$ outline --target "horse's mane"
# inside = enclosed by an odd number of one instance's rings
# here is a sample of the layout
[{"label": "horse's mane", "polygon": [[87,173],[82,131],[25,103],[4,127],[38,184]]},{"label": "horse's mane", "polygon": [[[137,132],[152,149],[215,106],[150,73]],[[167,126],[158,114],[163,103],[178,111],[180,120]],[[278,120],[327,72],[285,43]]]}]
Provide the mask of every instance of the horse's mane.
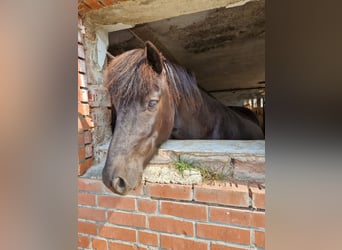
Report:
[{"label": "horse's mane", "polygon": [[[135,49],[124,53],[114,58],[106,69],[105,80],[105,85],[108,89],[114,100],[119,100],[124,105],[125,105],[133,101],[142,101],[144,96],[148,95],[152,91],[158,89],[155,79],[158,77],[157,73],[149,66],[143,49]],[[202,102],[200,91],[197,86],[196,80],[193,74],[182,67],[174,64],[163,58],[164,67],[169,87],[170,94],[176,106],[182,101],[186,102],[187,109],[194,110],[198,108]]]}]

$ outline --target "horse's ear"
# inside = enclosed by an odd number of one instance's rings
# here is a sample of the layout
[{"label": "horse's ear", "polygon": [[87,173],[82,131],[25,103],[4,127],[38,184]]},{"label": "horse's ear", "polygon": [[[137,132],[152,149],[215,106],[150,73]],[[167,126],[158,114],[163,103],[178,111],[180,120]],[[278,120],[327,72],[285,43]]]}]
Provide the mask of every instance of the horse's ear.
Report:
[{"label": "horse's ear", "polygon": [[145,42],[145,53],[147,60],[148,64],[152,67],[155,72],[159,74],[162,72],[163,68],[163,63],[162,56],[158,49],[149,41]]}]

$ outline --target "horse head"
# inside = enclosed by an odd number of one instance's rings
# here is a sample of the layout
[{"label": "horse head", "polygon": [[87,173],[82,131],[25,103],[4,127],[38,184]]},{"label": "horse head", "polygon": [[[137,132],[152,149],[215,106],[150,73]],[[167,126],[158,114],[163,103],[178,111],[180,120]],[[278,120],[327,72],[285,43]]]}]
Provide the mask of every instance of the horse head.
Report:
[{"label": "horse head", "polygon": [[116,119],[114,133],[109,148],[106,161],[102,174],[104,184],[112,191],[119,194],[125,194],[139,185],[141,181],[143,170],[151,159],[160,145],[169,138],[172,131],[174,119],[174,104],[172,100],[168,86],[168,82],[165,74],[164,57],[152,43],[146,41],[144,49],[138,49],[126,52],[115,58],[113,60],[106,70],[106,83],[112,98],[112,103],[116,113]]}]

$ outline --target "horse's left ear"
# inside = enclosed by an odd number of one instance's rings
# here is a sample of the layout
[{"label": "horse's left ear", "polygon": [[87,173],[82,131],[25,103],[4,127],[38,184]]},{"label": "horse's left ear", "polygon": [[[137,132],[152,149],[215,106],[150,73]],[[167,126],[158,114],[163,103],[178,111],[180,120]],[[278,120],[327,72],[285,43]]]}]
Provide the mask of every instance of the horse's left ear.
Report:
[{"label": "horse's left ear", "polygon": [[154,71],[159,74],[162,72],[163,68],[163,63],[162,56],[158,49],[149,41],[148,41],[146,42],[145,43],[145,53],[147,60],[147,61]]}]

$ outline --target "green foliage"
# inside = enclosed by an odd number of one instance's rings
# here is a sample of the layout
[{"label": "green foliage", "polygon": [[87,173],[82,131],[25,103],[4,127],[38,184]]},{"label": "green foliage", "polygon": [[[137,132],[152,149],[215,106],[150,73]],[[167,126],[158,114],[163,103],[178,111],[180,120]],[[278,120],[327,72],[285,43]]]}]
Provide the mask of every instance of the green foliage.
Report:
[{"label": "green foliage", "polygon": [[189,171],[194,168],[190,163],[184,160],[179,159],[175,164],[175,166],[176,170],[182,174],[182,176],[184,176],[184,172],[185,170],[189,170]]},{"label": "green foliage", "polygon": [[177,162],[174,164],[177,171],[182,174],[183,178],[184,176],[184,171],[187,170],[191,171],[193,169],[198,170],[204,180],[212,181],[217,180],[224,180],[226,179],[225,176],[220,173],[214,172],[207,168],[199,166],[186,160],[182,159],[179,158]]}]

